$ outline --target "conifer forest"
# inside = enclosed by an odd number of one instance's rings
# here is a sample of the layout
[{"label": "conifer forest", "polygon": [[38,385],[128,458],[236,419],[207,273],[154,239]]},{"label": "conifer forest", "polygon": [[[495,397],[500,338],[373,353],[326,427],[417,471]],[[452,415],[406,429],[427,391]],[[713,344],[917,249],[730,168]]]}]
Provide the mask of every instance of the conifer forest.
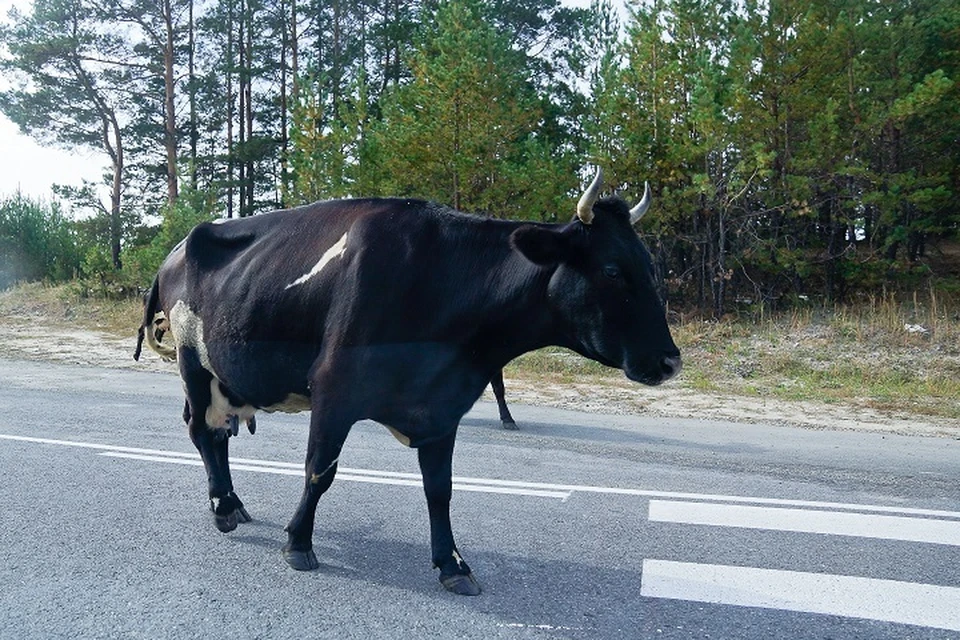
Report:
[{"label": "conifer forest", "polygon": [[653,254],[661,294],[671,307],[722,316],[750,304],[782,309],[809,300],[840,302],[885,291],[937,290],[960,294],[960,3],[950,0],[631,0],[623,7],[605,0],[581,7],[556,0],[34,0],[0,19],[0,111],[41,143],[102,154],[104,183],[58,186],[59,201],[38,204],[16,195],[0,196],[0,287],[20,279],[74,277],[147,284],[163,255],[201,219],[248,216],[321,199],[382,195],[426,198],[481,215],[552,222],[569,221],[580,192],[597,165],[604,169],[609,189],[636,203],[648,180],[655,204],[638,229]]}]

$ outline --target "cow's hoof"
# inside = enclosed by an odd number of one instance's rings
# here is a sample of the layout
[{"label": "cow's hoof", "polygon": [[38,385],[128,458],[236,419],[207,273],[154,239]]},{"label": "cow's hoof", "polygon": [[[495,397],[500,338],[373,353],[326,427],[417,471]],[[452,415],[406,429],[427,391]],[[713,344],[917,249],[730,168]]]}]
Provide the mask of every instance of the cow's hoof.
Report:
[{"label": "cow's hoof", "polygon": [[248,523],[252,521],[251,517],[245,508],[242,505],[237,508],[236,512],[237,519],[239,523]]},{"label": "cow's hoof", "polygon": [[318,560],[312,549],[305,551],[300,551],[284,548],[283,551],[283,557],[290,567],[298,571],[309,571],[317,569],[320,565]]},{"label": "cow's hoof", "polygon": [[238,512],[235,510],[228,514],[222,515],[214,514],[215,525],[220,532],[227,533],[236,529],[238,525]]},{"label": "cow's hoof", "polygon": [[214,517],[216,527],[222,532],[226,533],[232,531],[237,528],[238,523],[246,523],[252,520],[238,496],[231,491],[221,498],[211,498],[210,503],[210,507]]},{"label": "cow's hoof", "polygon": [[503,429],[508,430],[518,430],[519,428],[515,421],[511,420],[503,420],[502,425]]},{"label": "cow's hoof", "polygon": [[467,575],[457,574],[445,577],[441,576],[440,581],[444,588],[457,595],[476,596],[481,593],[481,587],[472,574],[465,574]]}]

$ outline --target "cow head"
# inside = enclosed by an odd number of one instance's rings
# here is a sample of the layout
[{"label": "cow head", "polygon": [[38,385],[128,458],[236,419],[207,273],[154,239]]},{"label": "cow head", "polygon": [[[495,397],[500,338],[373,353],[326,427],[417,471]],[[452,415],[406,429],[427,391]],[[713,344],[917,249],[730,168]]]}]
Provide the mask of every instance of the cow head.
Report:
[{"label": "cow head", "polygon": [[646,211],[651,202],[648,189],[639,204],[632,209],[620,198],[599,199],[603,175],[598,171],[596,178],[580,199],[576,219],[564,226],[524,225],[512,234],[512,246],[532,262],[551,271],[547,292],[549,305],[563,332],[577,352],[608,366],[622,369],[631,380],[656,386],[674,376],[681,368],[680,354],[670,334],[663,307],[655,288],[650,255],[632,226]]}]

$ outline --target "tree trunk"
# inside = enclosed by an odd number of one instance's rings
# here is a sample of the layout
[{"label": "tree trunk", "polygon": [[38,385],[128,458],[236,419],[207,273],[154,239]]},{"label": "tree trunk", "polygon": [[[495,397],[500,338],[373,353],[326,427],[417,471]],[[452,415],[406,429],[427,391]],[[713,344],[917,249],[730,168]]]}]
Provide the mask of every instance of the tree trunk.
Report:
[{"label": "tree trunk", "polygon": [[[248,81],[246,39],[247,21],[247,2],[241,1],[241,14],[239,22],[238,47],[238,143],[242,154],[246,152],[246,139],[245,120],[247,91],[246,86]],[[246,215],[246,162],[242,155],[237,161],[238,181],[238,214],[240,218]]]},{"label": "tree trunk", "polygon": [[[248,0],[245,13],[246,27],[245,58],[246,66],[243,71],[246,134],[248,143],[253,140],[252,82],[253,74],[253,12],[251,4]],[[246,196],[243,208],[242,215],[251,216],[254,212],[254,164],[250,148],[244,151],[246,168],[245,173],[245,186]]]},{"label": "tree trunk", "polygon": [[234,174],[234,97],[233,88],[234,66],[234,0],[228,0],[227,35],[225,71],[226,77],[226,158],[227,218],[234,218],[234,197],[235,193]]},{"label": "tree trunk", "polygon": [[280,170],[280,192],[281,206],[286,206],[287,196],[290,192],[290,185],[288,165],[289,144],[288,133],[288,76],[287,51],[290,44],[290,33],[287,22],[287,14],[285,1],[281,0],[280,22],[281,34],[280,61],[280,72],[281,76],[280,85],[280,148],[279,152]]},{"label": "tree trunk", "polygon": [[188,11],[188,83],[190,122],[190,187],[196,191],[198,184],[198,145],[199,135],[198,118],[196,106],[196,100],[197,84],[195,75],[195,35],[194,12],[194,0],[189,0]]},{"label": "tree trunk", "polygon": [[108,104],[83,66],[76,52],[70,60],[75,77],[81,84],[88,98],[95,108],[101,123],[101,144],[111,160],[112,175],[110,208],[107,213],[109,221],[111,258],[114,268],[119,271],[122,267],[121,254],[122,224],[121,213],[122,183],[123,173],[125,168],[121,132],[115,112]]},{"label": "tree trunk", "polygon": [[173,204],[178,196],[177,155],[177,140],[175,102],[175,78],[174,74],[175,54],[175,47],[172,10],[170,0],[163,0],[162,8],[166,34],[163,53],[164,67],[165,102],[165,141],[167,165],[167,175],[168,203]]},{"label": "tree trunk", "polygon": [[124,167],[123,152],[119,128],[116,119],[112,117],[111,122],[115,140],[114,148],[115,152],[112,157],[112,169],[113,175],[111,191],[110,228],[111,254],[114,267],[118,271],[122,268],[121,253],[121,241],[122,233],[121,210],[122,178]]}]

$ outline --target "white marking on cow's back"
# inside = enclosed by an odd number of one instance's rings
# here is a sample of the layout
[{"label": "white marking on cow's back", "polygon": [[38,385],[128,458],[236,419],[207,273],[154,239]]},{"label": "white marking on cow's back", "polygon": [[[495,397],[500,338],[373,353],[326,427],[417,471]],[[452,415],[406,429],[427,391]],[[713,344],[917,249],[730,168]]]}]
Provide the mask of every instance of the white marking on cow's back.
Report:
[{"label": "white marking on cow's back", "polygon": [[349,232],[345,232],[341,238],[331,247],[324,253],[312,269],[285,287],[285,290],[303,284],[321,272],[327,264],[335,258],[341,257],[345,250]]}]

